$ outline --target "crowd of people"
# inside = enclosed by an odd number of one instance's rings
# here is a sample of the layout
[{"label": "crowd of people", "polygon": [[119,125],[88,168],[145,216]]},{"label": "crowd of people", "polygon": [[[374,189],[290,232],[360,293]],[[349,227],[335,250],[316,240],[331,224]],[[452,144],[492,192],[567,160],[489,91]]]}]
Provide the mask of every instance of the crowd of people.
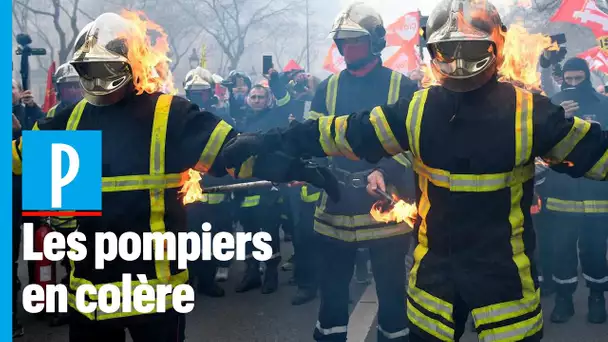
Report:
[{"label": "crowd of people", "polygon": [[[291,271],[297,289],[291,301],[295,307],[321,297],[318,320],[314,328],[315,341],[346,341],[349,312],[349,285],[352,279],[364,283],[375,280],[379,304],[377,341],[415,341],[458,340],[470,315],[481,340],[538,341],[542,338],[541,296],[555,296],[551,322],[566,323],[574,314],[573,294],[578,284],[578,259],[589,292],[587,321],[598,325],[607,322],[604,292],[608,290],[607,239],[608,185],[587,179],[606,180],[607,158],[608,98],[603,84],[594,88],[585,59],[555,60],[547,50],[539,59],[543,91],[550,99],[496,81],[496,66],[501,55],[492,29],[501,29],[500,17],[491,5],[483,9],[487,21],[475,24],[475,39],[466,32],[454,39],[462,9],[444,4],[432,13],[425,35],[442,86],[424,89],[421,85],[422,71],[413,72],[409,78],[382,65],[381,53],[386,44],[384,23],[377,11],[363,4],[349,5],[334,24],[331,34],[348,68],[321,81],[300,68],[265,71],[265,78],[256,83],[244,72],[234,71],[222,78],[201,67],[193,68],[182,83],[187,101],[173,98],[169,128],[178,130],[187,147],[175,165],[167,165],[167,174],[191,167],[203,173],[202,188],[239,183],[251,177],[276,181],[276,186],[224,193],[204,194],[199,201],[185,205],[184,213],[174,207],[178,201],[177,189],[168,189],[163,201],[163,213],[186,219],[184,227],[162,217],[163,231],[200,231],[201,222],[210,222],[214,232],[268,232],[272,237],[273,256],[262,265],[252,257],[248,245],[246,266],[235,292],[259,289],[263,295],[277,291],[279,270]],[[57,69],[55,80],[58,104],[44,114],[31,95],[13,80],[13,140],[19,141],[22,129],[62,129],[81,102],[85,107],[79,127],[101,129],[126,123],[88,120],[86,114],[101,111],[154,111],[152,104],[163,99],[158,93],[133,96],[132,69],[109,75],[87,65],[130,61],[103,41],[94,42],[108,52],[109,60],[87,59],[83,46],[94,30],[108,30],[105,14],[83,29],[76,42],[74,59]],[[134,341],[183,341],[183,319],[173,311],[145,332],[135,330],[135,317],[117,317],[112,325],[96,325],[98,320],[74,311],[69,315],[55,315],[53,325],[70,324],[70,341],[124,340],[124,329],[131,330]],[[101,222],[83,222],[71,217],[52,218],[52,228],[65,233],[75,230],[93,232],[113,227],[147,226],[118,193],[111,194],[114,205],[105,208]],[[221,283],[229,277],[232,262],[202,261],[191,264],[189,281],[202,296],[221,297],[226,293]],[[418,216],[413,227],[401,221],[377,222],[368,213],[378,199],[379,190],[417,204]],[[15,279],[13,337],[24,335],[17,313],[17,263],[22,219],[18,204],[13,206]],[[64,261],[68,275],[87,279],[86,263],[76,263],[76,272]],[[295,252],[288,260],[281,260],[281,232]],[[14,171],[14,203],[20,202],[19,171]],[[123,273],[134,272],[131,264],[114,263]],[[104,284],[117,281],[108,274],[97,274]],[[125,155],[120,162],[128,164],[141,156]],[[228,147],[225,154],[209,148],[212,144]],[[120,140],[114,143],[103,148],[120,151]],[[249,162],[264,149],[269,156]],[[177,337],[166,330],[169,325],[180,331]],[[479,10],[474,1],[463,1],[474,10]],[[146,158],[150,151],[130,151]],[[483,139],[487,152],[475,147]],[[513,111],[520,122],[513,127]],[[413,257],[413,265],[406,264],[407,255]],[[101,87],[113,80],[113,89]],[[531,216],[531,205],[539,205]]]}]

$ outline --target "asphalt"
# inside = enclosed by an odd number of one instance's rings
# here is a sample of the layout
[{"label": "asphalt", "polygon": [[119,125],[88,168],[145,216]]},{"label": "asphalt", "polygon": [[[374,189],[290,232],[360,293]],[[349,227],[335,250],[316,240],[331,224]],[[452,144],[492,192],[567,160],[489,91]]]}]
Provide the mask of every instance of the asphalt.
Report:
[{"label": "asphalt", "polygon": [[[313,328],[316,321],[319,303],[319,299],[304,305],[295,307],[290,304],[291,297],[295,292],[295,287],[288,285],[289,272],[281,272],[279,289],[276,293],[265,295],[256,290],[240,294],[233,292],[245,265],[238,261],[232,266],[229,280],[221,285],[227,290],[225,298],[211,298],[197,295],[195,310],[187,316],[187,342],[303,342],[312,341]],[[551,323],[548,317],[553,306],[551,298],[543,298],[545,318],[545,342],[608,342],[608,323],[600,325],[593,325],[586,322],[587,292],[580,285],[575,297],[576,315],[566,324],[560,325]],[[351,287],[351,321],[349,325],[349,341],[362,342],[375,342],[377,302],[373,284],[367,285],[353,283]],[[25,342],[51,342],[68,341],[68,331],[67,326],[50,328],[47,321],[38,319],[30,314],[22,312],[21,319],[25,328],[25,336],[14,341]],[[473,333],[467,332],[460,342],[472,342],[478,340]],[[28,276],[23,264],[20,273],[24,284]],[[288,245],[284,249],[284,259],[291,253]]]}]

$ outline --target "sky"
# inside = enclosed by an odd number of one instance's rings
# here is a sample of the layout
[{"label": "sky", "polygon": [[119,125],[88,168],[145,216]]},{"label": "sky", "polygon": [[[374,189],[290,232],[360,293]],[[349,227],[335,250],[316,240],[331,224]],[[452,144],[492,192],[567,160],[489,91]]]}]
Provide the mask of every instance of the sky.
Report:
[{"label": "sky", "polygon": [[[418,10],[419,9],[423,15],[429,15],[432,10],[440,1],[438,0],[339,0],[343,7],[354,2],[364,2],[378,11],[382,16],[385,23],[391,23],[405,13]],[[517,0],[492,0],[491,2],[501,10],[507,8],[517,2]]]}]

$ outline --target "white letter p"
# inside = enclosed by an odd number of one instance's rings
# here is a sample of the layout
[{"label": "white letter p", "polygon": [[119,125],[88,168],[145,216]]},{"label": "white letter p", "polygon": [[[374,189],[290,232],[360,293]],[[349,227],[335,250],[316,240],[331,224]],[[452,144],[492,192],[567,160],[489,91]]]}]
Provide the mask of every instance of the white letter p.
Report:
[{"label": "white letter p", "polygon": [[[78,173],[79,169],[79,157],[77,151],[71,146],[59,143],[56,143],[51,146],[52,151],[51,158],[51,191],[52,201],[51,206],[54,208],[61,208],[62,202],[62,191],[61,189],[73,181]],[[69,161],[69,167],[65,176],[62,176],[62,151],[67,154]]]}]

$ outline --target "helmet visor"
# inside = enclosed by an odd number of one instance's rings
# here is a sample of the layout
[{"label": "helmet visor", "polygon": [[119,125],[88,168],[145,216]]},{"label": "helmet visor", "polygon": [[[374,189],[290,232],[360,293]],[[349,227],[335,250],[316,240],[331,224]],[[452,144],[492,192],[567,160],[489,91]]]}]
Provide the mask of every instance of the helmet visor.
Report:
[{"label": "helmet visor", "polygon": [[433,45],[434,56],[433,63],[442,75],[452,78],[467,78],[472,77],[482,72],[490,66],[495,60],[493,45],[491,42],[483,41],[463,41],[461,42],[446,42]]},{"label": "helmet visor", "polygon": [[73,65],[80,77],[81,84],[86,91],[92,93],[97,93],[102,94],[111,92],[123,85],[130,78],[131,74],[128,64],[123,62],[90,62],[88,63],[73,63]]}]

